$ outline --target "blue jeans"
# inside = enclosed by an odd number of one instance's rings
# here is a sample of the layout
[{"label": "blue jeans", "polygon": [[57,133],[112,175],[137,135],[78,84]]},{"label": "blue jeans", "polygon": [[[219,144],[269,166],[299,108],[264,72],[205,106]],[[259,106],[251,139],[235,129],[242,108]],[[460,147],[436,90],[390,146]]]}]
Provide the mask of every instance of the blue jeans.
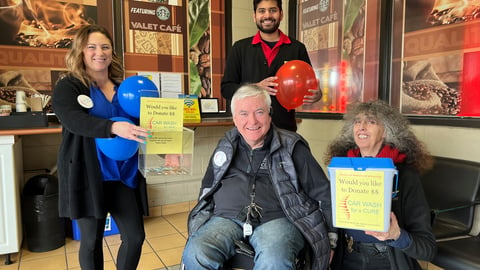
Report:
[{"label": "blue jeans", "polygon": [[[182,260],[186,270],[209,269],[222,269],[223,263],[235,254],[235,246],[234,241],[243,239],[243,230],[241,224],[233,220],[219,217],[213,217],[189,237],[183,253]],[[269,270],[295,269],[295,259],[304,246],[304,238],[298,229],[286,218],[280,218],[268,222],[256,227],[249,239],[249,242],[255,250],[255,269]]]}]

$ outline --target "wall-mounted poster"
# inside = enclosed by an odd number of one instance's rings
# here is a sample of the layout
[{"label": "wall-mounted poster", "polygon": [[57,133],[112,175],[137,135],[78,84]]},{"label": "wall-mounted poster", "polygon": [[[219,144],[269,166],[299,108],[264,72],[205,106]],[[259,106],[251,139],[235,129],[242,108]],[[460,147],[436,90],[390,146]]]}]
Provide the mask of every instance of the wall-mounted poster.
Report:
[{"label": "wall-mounted poster", "polygon": [[70,42],[77,29],[86,24],[90,24],[96,22],[96,1],[64,1],[32,0],[8,0],[6,1],[0,1],[1,6],[0,9],[0,25],[2,25],[0,40],[0,45],[10,45],[53,48],[69,48]]},{"label": "wall-mounted poster", "polygon": [[359,101],[365,101],[377,97],[378,81],[379,35],[380,1],[352,0],[305,0],[297,1],[298,11],[298,29],[297,33],[298,39],[306,45],[310,58],[323,92],[323,98],[313,105],[304,106],[296,111],[304,112],[345,112],[347,105]]},{"label": "wall-mounted poster", "polygon": [[395,7],[394,38],[394,58],[392,74],[392,94],[393,102],[398,105],[403,113],[411,115],[454,116],[480,116],[480,95],[478,89],[480,85],[480,71],[477,64],[480,59],[480,20],[480,1],[446,0],[406,0],[395,2],[399,4]]},{"label": "wall-mounted poster", "polygon": [[186,1],[182,0],[165,2],[143,1],[136,1],[130,0],[125,2],[124,10],[125,16],[124,26],[125,28],[125,66],[127,72],[148,71],[171,71],[175,72],[184,70],[183,58],[185,54],[185,43],[187,31],[186,24]]},{"label": "wall-mounted poster", "polygon": [[211,67],[210,40],[210,30],[211,26],[210,15],[211,11],[210,4],[210,0],[190,0],[189,3],[188,13],[189,17],[189,50],[190,54],[189,61],[190,87],[189,93],[197,95],[200,98],[208,98],[212,97]]},{"label": "wall-mounted poster", "polygon": [[[183,86],[182,93],[208,98],[214,97],[221,98],[220,83],[223,70],[223,61],[225,53],[225,28],[224,1],[196,0],[140,1],[127,0],[124,7],[125,51],[124,57],[127,76],[142,72],[171,72],[177,74],[182,74]],[[162,92],[171,92],[170,89],[161,89]]]},{"label": "wall-mounted poster", "polygon": [[10,104],[14,109],[16,91],[22,90],[26,92],[27,98],[34,95],[42,98],[45,112],[51,112],[50,98],[53,85],[58,77],[58,71],[65,69],[65,53],[70,46],[73,36],[80,27],[86,24],[97,23],[97,1],[93,0],[60,1],[52,0],[9,0],[0,2],[0,104]]}]

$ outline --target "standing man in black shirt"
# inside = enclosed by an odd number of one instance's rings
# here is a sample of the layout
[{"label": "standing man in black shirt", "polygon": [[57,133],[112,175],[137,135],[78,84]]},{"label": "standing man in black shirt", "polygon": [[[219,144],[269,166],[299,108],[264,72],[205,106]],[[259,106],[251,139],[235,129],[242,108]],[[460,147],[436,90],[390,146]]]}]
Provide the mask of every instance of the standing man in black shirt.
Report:
[{"label": "standing man in black shirt", "polygon": [[[278,84],[276,74],[278,69],[287,61],[296,60],[301,60],[311,64],[306,48],[302,43],[291,37],[289,37],[279,30],[280,23],[283,18],[282,0],[253,0],[254,11],[253,18],[259,31],[254,36],[237,41],[233,46],[227,58],[226,67],[221,84],[221,88],[222,96],[230,101],[233,95],[241,85],[248,83],[253,83],[266,90],[272,97],[272,103],[273,113],[272,118],[273,122],[277,127],[293,131],[297,130],[295,115],[295,110],[288,110],[281,105],[276,98]],[[321,89],[310,89],[311,95],[304,95],[304,104],[311,104],[317,102],[322,96]]]}]

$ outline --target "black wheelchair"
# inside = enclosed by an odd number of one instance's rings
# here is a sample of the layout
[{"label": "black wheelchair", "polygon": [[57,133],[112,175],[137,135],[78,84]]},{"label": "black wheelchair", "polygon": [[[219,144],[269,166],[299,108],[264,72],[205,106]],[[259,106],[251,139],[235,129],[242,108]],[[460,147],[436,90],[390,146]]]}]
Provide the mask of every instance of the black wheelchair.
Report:
[{"label": "black wheelchair", "polygon": [[[237,244],[236,254],[231,258],[224,263],[223,270],[252,270],[254,267],[254,256],[255,254],[253,249],[248,243],[242,242],[243,244],[240,246]],[[296,261],[296,270],[305,270],[307,265],[308,261],[307,249],[305,247],[300,253]]]}]

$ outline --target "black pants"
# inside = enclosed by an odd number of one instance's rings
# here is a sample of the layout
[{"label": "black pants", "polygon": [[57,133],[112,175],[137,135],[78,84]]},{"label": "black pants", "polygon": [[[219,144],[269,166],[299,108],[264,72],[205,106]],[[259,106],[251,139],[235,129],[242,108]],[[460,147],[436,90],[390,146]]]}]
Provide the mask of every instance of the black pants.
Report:
[{"label": "black pants", "polygon": [[[140,258],[142,246],[145,236],[143,218],[135,196],[135,191],[118,181],[106,181],[104,185],[105,206],[117,225],[120,232],[122,242],[118,252],[116,263],[118,270],[132,270],[136,269]],[[103,236],[105,225],[106,217],[99,219],[92,217],[85,217],[77,220],[81,236],[80,243],[79,257],[80,265],[82,270],[104,270],[103,247]]]},{"label": "black pants", "polygon": [[356,242],[353,246],[353,250],[349,251],[345,250],[343,257],[342,269],[347,270],[374,270],[372,269],[381,270],[388,270],[392,268],[389,261],[389,247],[384,243],[378,243],[374,244],[370,243],[360,243]]}]

